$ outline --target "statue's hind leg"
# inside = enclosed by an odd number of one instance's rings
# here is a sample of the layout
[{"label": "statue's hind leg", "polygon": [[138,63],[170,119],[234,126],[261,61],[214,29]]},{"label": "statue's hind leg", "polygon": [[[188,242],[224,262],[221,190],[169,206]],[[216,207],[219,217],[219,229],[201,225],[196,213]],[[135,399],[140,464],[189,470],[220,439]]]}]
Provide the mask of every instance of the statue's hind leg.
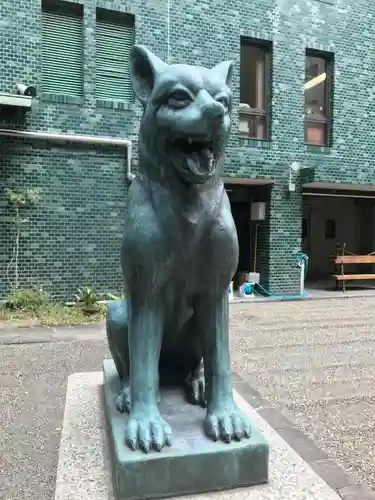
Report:
[{"label": "statue's hind leg", "polygon": [[[125,411],[129,413],[131,408],[130,381],[130,364],[128,338],[128,312],[126,300],[117,300],[109,303],[107,311],[106,322],[106,329],[109,348],[121,381],[121,391],[116,401],[116,407],[119,412],[124,413]],[[160,395],[158,395],[158,403],[160,400]]]},{"label": "statue's hind leg", "polygon": [[181,355],[190,360],[188,374],[184,381],[184,387],[187,399],[191,404],[206,407],[205,390],[205,385],[204,366],[201,347],[201,340],[198,335],[200,331],[197,324],[197,317],[194,313],[184,326],[181,334],[182,340],[182,350]]},{"label": "statue's hind leg", "polygon": [[205,383],[204,370],[203,359],[197,368],[197,369],[190,373],[185,381],[185,390],[188,401],[194,405],[199,405],[204,408],[206,407],[205,390]]},{"label": "statue's hind leg", "polygon": [[129,369],[130,365],[129,360],[128,335],[128,313],[126,300],[116,300],[108,304],[106,323],[107,338],[110,351],[120,378],[122,387],[121,391],[116,401],[116,409],[122,413],[125,411],[129,412],[131,404],[129,381]]}]

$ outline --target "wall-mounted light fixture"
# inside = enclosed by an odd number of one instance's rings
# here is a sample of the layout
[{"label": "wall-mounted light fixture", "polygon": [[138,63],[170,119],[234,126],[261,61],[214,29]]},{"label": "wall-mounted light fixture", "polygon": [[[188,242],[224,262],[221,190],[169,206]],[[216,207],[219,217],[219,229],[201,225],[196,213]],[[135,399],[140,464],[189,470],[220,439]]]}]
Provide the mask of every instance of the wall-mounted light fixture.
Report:
[{"label": "wall-mounted light fixture", "polygon": [[36,87],[31,85],[27,86],[27,85],[20,83],[19,82],[16,86],[17,88],[18,94],[34,98],[37,96],[37,92]]},{"label": "wall-mounted light fixture", "polygon": [[296,184],[294,180],[295,178],[300,172],[302,170],[312,168],[309,166],[305,166],[298,162],[292,162],[289,168],[289,174],[288,191],[291,192],[295,192],[296,190]]}]

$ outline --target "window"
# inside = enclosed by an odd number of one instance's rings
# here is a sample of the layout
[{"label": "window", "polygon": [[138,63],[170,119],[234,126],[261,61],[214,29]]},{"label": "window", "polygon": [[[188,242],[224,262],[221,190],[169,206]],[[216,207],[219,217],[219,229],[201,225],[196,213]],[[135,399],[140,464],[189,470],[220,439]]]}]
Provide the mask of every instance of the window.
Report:
[{"label": "window", "polygon": [[312,145],[322,146],[326,146],[330,145],[331,126],[332,84],[332,66],[333,62],[332,57],[328,54],[324,56],[320,53],[312,51],[306,51],[305,70],[305,143]]},{"label": "window", "polygon": [[264,140],[268,139],[269,135],[269,111],[268,107],[269,99],[269,84],[271,80],[271,43],[246,39],[242,39],[241,43],[240,66],[240,98],[239,121],[239,132],[241,136],[253,139]]},{"label": "window", "polygon": [[336,238],[336,225],[335,220],[329,219],[328,218],[325,222],[325,238],[328,239],[332,239]]},{"label": "window", "polygon": [[134,17],[129,15],[104,9],[97,9],[96,38],[96,98],[102,100],[111,100],[132,102],[133,98],[133,93],[131,84],[129,63],[130,53],[134,40]]},{"label": "window", "polygon": [[306,239],[308,236],[308,222],[307,218],[303,218],[302,221],[302,234],[301,236],[302,240]]},{"label": "window", "polygon": [[78,97],[83,96],[83,49],[84,45],[83,28],[83,9],[81,5],[66,2],[49,0],[42,2],[42,91],[47,93],[68,95]]}]

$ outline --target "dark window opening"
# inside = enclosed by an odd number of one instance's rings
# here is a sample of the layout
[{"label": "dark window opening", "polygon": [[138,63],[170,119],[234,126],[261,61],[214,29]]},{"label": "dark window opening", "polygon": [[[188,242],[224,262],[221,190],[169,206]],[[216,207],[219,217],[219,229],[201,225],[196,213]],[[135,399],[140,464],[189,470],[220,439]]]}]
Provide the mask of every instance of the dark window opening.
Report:
[{"label": "dark window opening", "polygon": [[325,238],[328,239],[332,239],[336,238],[336,225],[335,220],[328,219],[325,223]]},{"label": "dark window opening", "polygon": [[315,52],[316,51],[306,50],[305,71],[305,143],[310,145],[321,146],[330,146],[332,134],[332,90],[333,68],[333,59],[332,54]]},{"label": "dark window opening", "polygon": [[272,46],[271,42],[247,39],[241,39],[241,46],[240,69],[240,97],[239,120],[239,130],[240,136],[253,139],[266,140],[269,138],[269,108],[270,92],[271,70],[271,58]]},{"label": "dark window opening", "polygon": [[50,12],[54,13],[75,15],[83,18],[83,5],[76,3],[71,2],[62,0],[42,0],[42,11],[46,12]]},{"label": "dark window opening", "polygon": [[302,240],[303,240],[307,238],[308,236],[308,223],[306,218],[303,218],[302,221],[302,236],[301,234]]}]

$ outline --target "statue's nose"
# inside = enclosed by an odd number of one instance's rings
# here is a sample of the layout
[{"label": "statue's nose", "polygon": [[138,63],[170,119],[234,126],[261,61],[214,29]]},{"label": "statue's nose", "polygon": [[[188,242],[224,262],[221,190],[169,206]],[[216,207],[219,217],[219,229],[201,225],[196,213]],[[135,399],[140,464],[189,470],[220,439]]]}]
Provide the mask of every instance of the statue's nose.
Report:
[{"label": "statue's nose", "polygon": [[224,115],[225,111],[224,107],[221,103],[216,101],[206,90],[201,90],[198,94],[196,99],[197,105],[201,110],[203,117],[211,121],[213,120],[216,122],[222,119]]},{"label": "statue's nose", "polygon": [[224,115],[224,107],[219,103],[215,101],[205,106],[204,114],[207,118],[216,119],[221,119]]}]

